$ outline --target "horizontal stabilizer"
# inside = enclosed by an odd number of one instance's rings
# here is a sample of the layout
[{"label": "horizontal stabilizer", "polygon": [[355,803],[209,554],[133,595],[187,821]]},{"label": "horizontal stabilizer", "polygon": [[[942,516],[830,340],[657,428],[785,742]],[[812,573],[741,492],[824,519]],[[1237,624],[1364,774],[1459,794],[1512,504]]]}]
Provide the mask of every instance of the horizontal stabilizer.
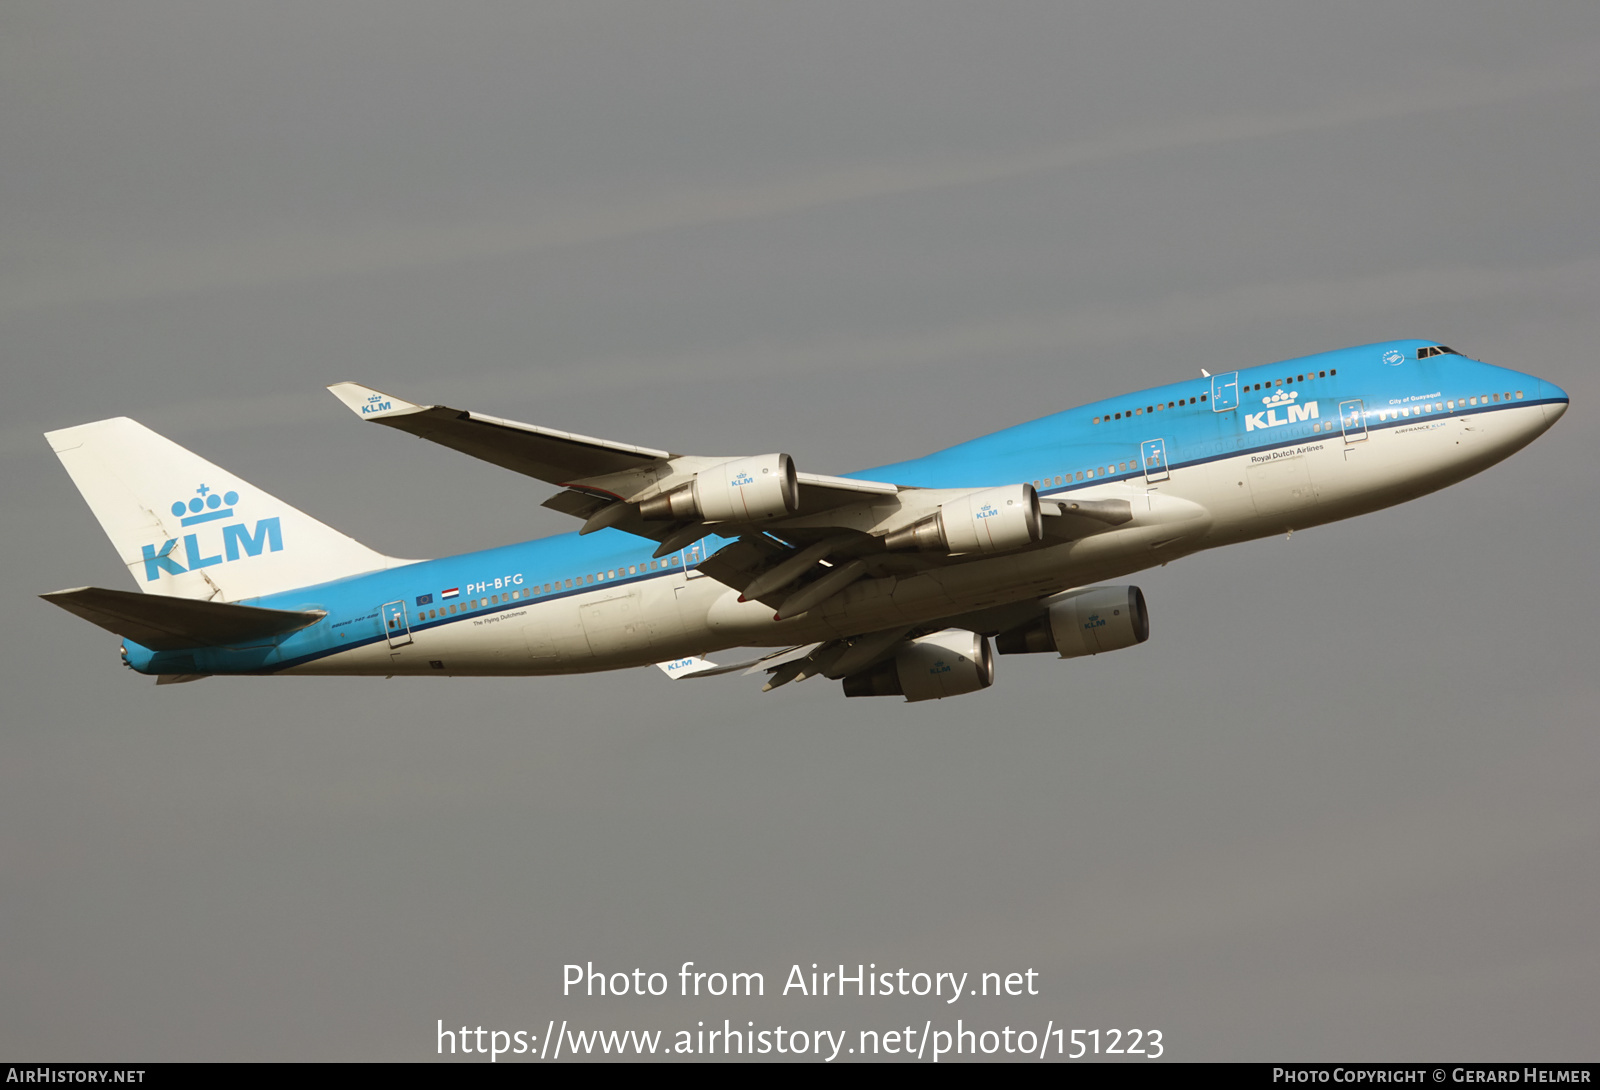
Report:
[{"label": "horizontal stabilizer", "polygon": [[179,650],[200,646],[221,646],[258,643],[310,626],[326,615],[321,611],[288,611],[210,601],[151,595],[85,586],[41,595],[45,599],[92,623],[155,651]]}]

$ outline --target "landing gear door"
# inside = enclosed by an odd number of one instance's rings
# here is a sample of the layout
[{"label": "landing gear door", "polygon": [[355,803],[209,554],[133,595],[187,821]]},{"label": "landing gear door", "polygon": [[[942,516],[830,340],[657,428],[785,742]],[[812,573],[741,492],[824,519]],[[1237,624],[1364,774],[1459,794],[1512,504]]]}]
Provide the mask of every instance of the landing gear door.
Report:
[{"label": "landing gear door", "polygon": [[1158,438],[1145,441],[1142,445],[1142,457],[1146,482],[1153,483],[1167,480],[1169,475],[1164,444],[1164,439]]},{"label": "landing gear door", "polygon": [[1214,413],[1232,410],[1238,406],[1239,394],[1237,371],[1225,374],[1213,375],[1211,379],[1211,402]]},{"label": "landing gear door", "polygon": [[388,642],[391,648],[403,646],[414,642],[409,626],[404,601],[396,601],[383,605],[382,614]]},{"label": "landing gear door", "polygon": [[1341,425],[1346,445],[1366,440],[1368,435],[1363,401],[1358,399],[1341,402],[1340,407]]}]

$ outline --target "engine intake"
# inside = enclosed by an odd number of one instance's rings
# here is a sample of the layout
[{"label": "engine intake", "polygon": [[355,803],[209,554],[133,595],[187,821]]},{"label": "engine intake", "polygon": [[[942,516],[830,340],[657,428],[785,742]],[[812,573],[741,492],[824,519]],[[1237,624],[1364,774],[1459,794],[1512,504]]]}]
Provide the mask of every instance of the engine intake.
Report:
[{"label": "engine intake", "polygon": [[996,639],[996,648],[1001,655],[1057,651],[1062,658],[1081,657],[1132,646],[1146,641],[1149,636],[1149,622],[1144,596],[1137,586],[1112,586],[1087,589],[1051,604],[1045,616],[1033,622],[1001,633]]},{"label": "engine intake", "polygon": [[797,476],[792,460],[786,453],[736,459],[713,466],[697,474],[694,480],[641,502],[639,509],[642,518],[651,521],[749,522],[782,517],[798,510],[799,496]]},{"label": "engine intake", "polygon": [[843,678],[843,689],[847,697],[904,695],[908,703],[965,694],[989,687],[994,681],[994,663],[990,646],[985,636],[963,629],[946,629],[913,640],[892,659],[868,670]]},{"label": "engine intake", "polygon": [[1043,536],[1043,523],[1037,494],[1031,484],[1023,483],[978,491],[941,505],[938,511],[887,535],[884,540],[887,549],[943,552],[951,554],[996,553],[1016,549],[1041,540]]}]

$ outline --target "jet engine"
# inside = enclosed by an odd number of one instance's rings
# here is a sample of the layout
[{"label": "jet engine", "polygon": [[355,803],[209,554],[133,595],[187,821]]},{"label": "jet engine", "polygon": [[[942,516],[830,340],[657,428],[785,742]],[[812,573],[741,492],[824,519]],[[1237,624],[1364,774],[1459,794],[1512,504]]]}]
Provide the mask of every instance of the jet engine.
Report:
[{"label": "jet engine", "polygon": [[654,521],[748,522],[781,517],[797,511],[799,499],[797,476],[791,458],[783,453],[735,459],[698,472],[694,480],[642,502],[638,510],[644,519]]},{"label": "jet engine", "polygon": [[904,695],[908,703],[965,694],[989,687],[994,682],[994,663],[987,637],[964,629],[946,629],[913,640],[891,660],[842,679],[846,697]]},{"label": "jet engine", "polygon": [[1004,552],[1042,540],[1043,525],[1039,502],[1033,485],[1024,483],[974,492],[941,505],[939,510],[887,535],[884,540],[887,549],[943,552],[952,554]]},{"label": "jet engine", "polygon": [[1063,658],[1091,655],[1144,643],[1149,638],[1149,622],[1144,596],[1137,586],[1114,586],[1087,589],[1052,603],[1045,616],[1027,624],[1001,633],[996,637],[996,648],[1002,655],[1056,651]]}]

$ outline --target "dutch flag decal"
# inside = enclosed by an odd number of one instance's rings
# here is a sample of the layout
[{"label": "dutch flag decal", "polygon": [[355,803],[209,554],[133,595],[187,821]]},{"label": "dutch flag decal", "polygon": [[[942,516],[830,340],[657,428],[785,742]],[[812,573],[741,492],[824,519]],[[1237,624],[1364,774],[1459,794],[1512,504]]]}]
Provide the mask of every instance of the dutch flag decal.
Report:
[{"label": "dutch flag decal", "polygon": [[440,595],[441,599],[449,599],[459,597],[459,587],[454,587],[442,591]]}]

